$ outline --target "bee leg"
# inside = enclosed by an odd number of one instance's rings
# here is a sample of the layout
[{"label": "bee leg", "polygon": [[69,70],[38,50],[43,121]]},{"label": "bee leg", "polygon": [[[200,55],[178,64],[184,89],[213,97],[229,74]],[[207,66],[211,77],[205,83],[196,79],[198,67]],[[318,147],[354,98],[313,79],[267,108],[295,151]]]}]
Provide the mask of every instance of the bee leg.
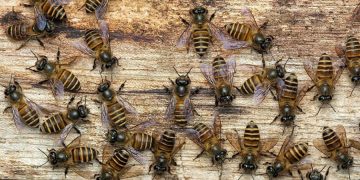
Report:
[{"label": "bee leg", "polygon": [[66,177],[66,176],[68,172],[69,167],[65,167],[65,179]]},{"label": "bee leg", "polygon": [[238,152],[232,156],[231,159],[232,159],[239,155],[241,153]]},{"label": "bee leg", "polygon": [[44,44],[37,36],[36,39],[40,45],[41,46],[44,48],[45,48]]},{"label": "bee leg", "polygon": [[270,92],[273,97],[274,100],[277,101],[278,101],[278,99],[272,90],[270,88]]},{"label": "bee leg", "polygon": [[195,95],[199,93],[201,88],[197,87],[193,89],[192,88],[191,95]]},{"label": "bee leg", "polygon": [[81,135],[81,131],[75,126],[73,127],[76,132],[80,135]]},{"label": "bee leg", "polygon": [[293,174],[290,169],[288,172],[291,177],[293,177]]},{"label": "bee leg", "polygon": [[117,94],[120,94],[121,90],[124,88],[126,81],[124,81],[120,86],[117,92]]},{"label": "bee leg", "polygon": [[96,61],[96,57],[93,62],[93,67],[91,71],[93,71],[96,67],[97,66]]},{"label": "bee leg", "polygon": [[177,166],[177,164],[174,158],[171,160],[171,164],[174,166]]},{"label": "bee leg", "polygon": [[306,113],[302,110],[303,109],[298,106],[295,107],[302,113],[304,114]]},{"label": "bee leg", "polygon": [[270,124],[274,123],[280,116],[280,114],[278,114]]},{"label": "bee leg", "polygon": [[[69,107],[73,102],[75,100],[75,96],[72,96],[67,105],[67,109],[69,109]],[[79,100],[79,102],[80,102],[80,101]]]},{"label": "bee leg", "polygon": [[152,168],[155,164],[155,162],[153,163],[149,166],[149,169],[148,174],[150,174]]},{"label": "bee leg", "polygon": [[186,20],[181,17],[180,16],[181,21],[187,26],[190,26],[190,23],[186,21]]},{"label": "bee leg", "polygon": [[166,93],[170,95],[171,93],[170,87],[169,89],[167,86],[163,85],[165,92]]},{"label": "bee leg", "polygon": [[204,152],[204,150],[203,150],[192,160],[194,160],[200,157]]},{"label": "bee leg", "polygon": [[325,180],[326,180],[327,177],[329,173],[329,171],[331,167],[332,166],[329,166],[325,174],[324,179]]},{"label": "bee leg", "polygon": [[302,180],[303,180],[303,176],[299,168],[298,170],[297,170],[299,175],[301,179]]},{"label": "bee leg", "polygon": [[47,79],[42,81],[41,81],[34,85],[41,85],[49,82],[49,79]]},{"label": "bee leg", "polygon": [[319,95],[320,94],[316,94],[311,101],[315,101],[316,99]]},{"label": "bee leg", "polygon": [[218,100],[216,96],[215,97],[215,107],[219,106],[218,105]]},{"label": "bee leg", "polygon": [[210,16],[209,21],[211,22],[214,17],[215,17],[216,11]]},{"label": "bee leg", "polygon": [[13,107],[9,106],[5,108],[3,112],[3,114],[7,111]]},{"label": "bee leg", "polygon": [[27,39],[26,38],[25,42],[24,42],[15,50],[18,50],[24,47],[31,39],[31,37]]}]

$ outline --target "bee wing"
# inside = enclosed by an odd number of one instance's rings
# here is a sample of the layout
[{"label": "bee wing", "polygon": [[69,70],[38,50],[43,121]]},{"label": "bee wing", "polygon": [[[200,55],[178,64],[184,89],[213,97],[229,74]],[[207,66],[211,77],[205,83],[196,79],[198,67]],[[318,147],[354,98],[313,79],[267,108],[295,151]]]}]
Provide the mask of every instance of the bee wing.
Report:
[{"label": "bee wing", "polygon": [[296,102],[297,106],[305,96],[307,92],[307,90],[308,90],[310,86],[309,84],[307,84],[303,85],[300,89],[298,89],[297,95]]},{"label": "bee wing", "polygon": [[81,145],[81,136],[79,136],[77,137],[66,146],[66,147],[69,151],[70,149],[78,146]]},{"label": "bee wing", "polygon": [[140,152],[134,149],[134,148],[130,146],[129,145],[126,149],[132,156],[136,161],[143,165],[147,162],[146,161]]},{"label": "bee wing", "polygon": [[95,13],[97,19],[99,20],[103,20],[104,18],[104,16],[107,10],[108,4],[108,0],[102,0],[101,4],[96,8]]},{"label": "bee wing", "polygon": [[199,146],[200,147],[204,149],[204,147],[203,143],[201,143],[198,137],[199,137],[199,135],[197,131],[193,129],[185,129],[186,136],[193,142]]},{"label": "bee wing", "polygon": [[233,84],[233,79],[234,75],[236,72],[236,62],[234,58],[234,55],[233,57],[229,59],[226,63],[226,70],[223,72],[227,72],[223,75],[226,75],[223,77],[226,77],[227,81],[231,84]]},{"label": "bee wing", "polygon": [[341,143],[342,143],[343,147],[347,147],[347,139],[346,132],[344,126],[340,125],[337,125],[335,130],[340,139]]},{"label": "bee wing", "polygon": [[98,20],[100,29],[100,32],[102,39],[104,43],[109,44],[109,30],[107,22],[104,20]]},{"label": "bee wing", "polygon": [[253,100],[256,105],[259,105],[265,98],[269,92],[271,86],[270,83],[260,83],[262,84],[257,85],[255,89],[254,94]]},{"label": "bee wing", "polygon": [[118,96],[120,95],[116,96],[117,100],[117,102],[121,104],[128,112],[137,116],[138,114],[138,113],[134,107],[127,101],[120,96]]},{"label": "bee wing", "polygon": [[45,16],[39,8],[38,6],[34,6],[34,10],[35,18],[36,25],[38,29],[38,30],[43,31],[45,29],[47,22],[47,20]]},{"label": "bee wing", "polygon": [[171,155],[172,155],[172,157],[178,153],[182,148],[185,143],[185,140],[182,138],[177,138],[177,144],[174,148]]},{"label": "bee wing", "polygon": [[192,33],[191,28],[192,30],[192,25],[189,25],[182,33],[179,38],[177,42],[176,46],[179,48],[183,47],[188,44]]},{"label": "bee wing", "polygon": [[313,144],[316,149],[317,149],[325,155],[329,157],[330,157],[331,153],[329,153],[326,145],[325,144],[323,139],[321,138],[317,138],[313,140]]},{"label": "bee wing", "polygon": [[65,127],[61,132],[59,143],[60,144],[64,143],[71,130],[74,128],[75,124],[76,123],[71,123],[65,126]]},{"label": "bee wing", "polygon": [[193,109],[194,109],[192,105],[191,101],[189,97],[187,97],[184,102],[185,113],[185,117],[186,117],[188,123],[190,122],[193,116]]},{"label": "bee wing", "polygon": [[279,99],[281,95],[282,96],[284,88],[285,88],[285,81],[283,79],[279,78],[277,78],[276,87],[277,95]]},{"label": "bee wing", "polygon": [[102,125],[107,129],[111,128],[110,127],[110,123],[111,125],[108,113],[108,111],[107,107],[105,103],[102,103],[101,108],[101,115]]},{"label": "bee wing", "polygon": [[49,0],[50,4],[57,5],[57,6],[61,5],[65,5],[69,3],[71,1],[69,0]]},{"label": "bee wing", "polygon": [[[82,168],[86,168],[84,167],[79,167],[75,168],[78,169],[73,171],[80,176],[85,179],[93,179],[94,175],[90,172],[85,170],[81,170]],[[85,164],[81,165],[79,166],[85,166]]]},{"label": "bee wing", "polygon": [[222,126],[220,116],[219,117],[219,112],[217,111],[215,111],[213,117],[214,115],[213,120],[213,128],[215,136],[219,139],[221,139],[221,132]]},{"label": "bee wing", "polygon": [[209,23],[209,27],[212,35],[213,35],[217,38],[216,39],[220,40],[223,44],[224,49],[238,49],[242,47],[245,47],[249,45],[246,41],[239,41],[234,39],[228,35],[226,34],[221,30],[213,24],[211,23]]},{"label": "bee wing", "polygon": [[158,123],[153,119],[156,117],[150,117],[152,118],[148,120],[140,123],[136,125],[129,129],[136,129],[136,131],[142,131],[146,128],[154,125],[158,125],[160,123]]},{"label": "bee wing", "polygon": [[241,9],[241,12],[243,16],[247,17],[249,22],[251,23],[249,24],[253,27],[251,28],[258,29],[259,29],[259,27],[253,15],[251,10],[249,8],[245,7]]},{"label": "bee wing", "polygon": [[103,148],[102,159],[102,163],[106,163],[110,158],[113,154],[114,152],[114,146],[111,145],[107,143],[108,144],[105,144]]},{"label": "bee wing", "polygon": [[306,71],[308,75],[315,84],[316,82],[316,78],[317,80],[316,75],[314,70],[314,66],[313,61],[312,63],[309,59],[309,61],[306,61],[303,63],[305,71]]},{"label": "bee wing", "polygon": [[[44,107],[34,102],[30,99],[25,96],[25,100],[27,104],[39,114],[42,113],[48,114],[52,112],[49,112],[53,110],[54,109],[49,110],[49,107],[54,107],[51,105],[48,106],[47,104],[47,108]],[[56,106],[57,110],[59,107]]]},{"label": "bee wing", "polygon": [[281,157],[285,155],[286,150],[293,144],[290,142],[292,138],[292,135],[288,135],[284,141],[279,152],[277,157]]},{"label": "bee wing", "polygon": [[345,46],[344,46],[341,44],[337,44],[335,47],[335,51],[340,58],[344,58],[345,57],[345,53],[346,49]]},{"label": "bee wing", "polygon": [[95,57],[95,52],[91,49],[89,48],[85,42],[86,41],[78,41],[73,43],[72,42],[72,46],[83,53],[92,57]]},{"label": "bee wing", "polygon": [[172,96],[172,97],[167,107],[165,114],[165,118],[168,120],[173,119],[174,117],[174,113],[176,105],[176,97]]},{"label": "bee wing", "polygon": [[237,152],[241,152],[242,151],[240,143],[241,142],[241,138],[238,135],[238,134],[227,132],[225,134],[227,139],[233,147]]},{"label": "bee wing", "polygon": [[200,67],[202,73],[207,80],[211,85],[215,87],[216,82],[213,75],[213,71],[212,66],[211,66],[207,64],[201,64]]},{"label": "bee wing", "polygon": [[23,122],[18,110],[15,106],[12,106],[12,113],[15,124],[17,129],[19,130],[23,130],[25,127],[25,123]]},{"label": "bee wing", "polygon": [[279,139],[280,138],[263,138],[265,139],[261,139],[260,142],[261,148],[261,152],[267,152],[273,148],[277,143]]},{"label": "bee wing", "polygon": [[342,60],[344,59],[338,58],[337,61],[333,62],[332,66],[333,65],[334,72],[333,77],[333,84],[335,85],[338,81],[344,69],[345,65],[344,61]]},{"label": "bee wing", "polygon": [[352,139],[349,139],[349,146],[355,148],[355,149],[360,150],[360,142]]},{"label": "bee wing", "polygon": [[52,91],[53,94],[56,99],[61,99],[64,95],[64,86],[62,82],[60,80],[52,78],[51,80],[50,78],[50,83]]}]

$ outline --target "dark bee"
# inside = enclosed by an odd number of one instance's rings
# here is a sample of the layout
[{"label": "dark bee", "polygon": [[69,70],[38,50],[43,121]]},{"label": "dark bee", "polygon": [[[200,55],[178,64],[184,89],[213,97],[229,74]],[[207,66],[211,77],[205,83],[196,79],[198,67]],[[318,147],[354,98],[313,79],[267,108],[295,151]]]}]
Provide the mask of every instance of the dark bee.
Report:
[{"label": "dark bee", "polygon": [[[63,65],[68,65],[76,60],[76,59],[72,60],[70,63],[66,64],[61,64],[60,61],[60,52],[58,48],[57,55],[57,61],[56,63],[50,62],[46,56],[36,54],[33,52],[34,56],[37,58],[36,64],[33,66],[26,69],[28,69],[34,72],[40,72],[44,73],[47,77],[47,79],[38,83],[37,85],[40,85],[46,83],[50,83],[53,95],[57,98],[58,97],[62,97],[64,94],[64,89],[65,91],[74,92],[78,92],[81,88],[80,82],[76,76],[71,72],[68,70],[61,67]],[[33,68],[31,67],[36,67],[36,70],[32,69]]]},{"label": "dark bee", "polygon": [[306,164],[301,164],[299,163],[304,157],[308,155],[308,145],[309,144],[305,143],[292,144],[290,141],[293,134],[293,131],[285,140],[275,160],[271,165],[267,167],[266,171],[268,175],[270,178],[277,177],[284,172],[288,172],[292,177],[292,170],[296,168],[299,169],[308,169],[309,164],[305,163]]},{"label": "dark bee", "polygon": [[109,0],[86,0],[85,3],[80,9],[84,7],[85,7],[86,13],[93,13],[95,12],[97,19],[103,19],[103,17],[107,9]]},{"label": "dark bee", "polygon": [[18,50],[25,46],[30,40],[37,40],[41,46],[45,47],[44,46],[43,42],[39,39],[52,34],[55,29],[55,25],[52,21],[48,20],[40,10],[35,6],[34,8],[35,16],[35,20],[34,24],[31,25],[27,23],[22,21],[15,24],[8,26],[6,32],[7,36],[14,40],[19,41],[25,41],[16,49]]},{"label": "dark bee", "polygon": [[180,75],[174,67],[175,70],[179,77],[178,77],[174,83],[171,79],[170,81],[172,85],[171,89],[166,87],[166,91],[171,94],[171,99],[168,106],[165,115],[167,120],[168,119],[174,119],[175,124],[181,127],[185,127],[189,122],[193,116],[194,113],[197,113],[190,99],[190,96],[198,92],[199,89],[192,91],[191,86],[191,81],[188,75],[191,70],[191,69],[185,74],[187,75]]},{"label": "dark bee", "polygon": [[[325,174],[326,175],[321,174],[321,172],[325,169],[326,165],[319,171],[320,170],[314,169],[313,168],[311,164],[311,171],[308,171],[306,175],[306,178],[310,180],[326,180],[327,177],[329,173],[329,171],[331,167],[332,166],[329,166]],[[300,170],[298,168],[298,172],[301,178],[301,180],[305,179],[304,178]]]},{"label": "dark bee", "polygon": [[100,29],[100,33],[98,30],[94,29],[87,30],[85,33],[84,41],[75,42],[74,47],[83,53],[88,55],[94,58],[94,60],[93,71],[96,67],[96,63],[98,60],[101,64],[101,72],[105,69],[112,69],[116,63],[118,66],[118,58],[113,55],[110,46],[109,31],[107,23],[103,20],[98,20]]},{"label": "dark bee", "polygon": [[235,97],[234,93],[233,92],[234,88],[233,83],[233,78],[236,71],[236,64],[235,60],[231,59],[226,62],[223,57],[219,56],[218,56],[213,60],[212,65],[202,64],[200,65],[201,71],[207,80],[212,86],[215,91],[215,106],[221,105],[222,106],[226,105],[230,105]]},{"label": "dark bee", "polygon": [[182,147],[185,143],[183,140],[176,145],[177,142],[175,133],[171,131],[165,131],[161,136],[160,140],[158,140],[155,146],[154,157],[155,161],[151,164],[149,168],[149,173],[153,167],[153,169],[155,173],[155,175],[161,175],[167,172],[171,175],[171,170],[170,165],[176,165],[176,161],[175,161],[174,157],[177,153]]},{"label": "dark bee", "polygon": [[240,138],[239,134],[230,133],[226,133],[227,139],[237,152],[237,153],[233,155],[234,158],[237,154],[241,156],[243,160],[239,165],[239,169],[244,169],[246,173],[255,172],[258,167],[257,163],[258,163],[260,156],[269,154],[269,150],[273,148],[278,142],[278,138],[272,138],[260,139],[260,134],[258,126],[252,121],[246,126],[243,138]]},{"label": "dark bee", "polygon": [[[332,62],[331,57],[328,55],[324,53],[320,58],[317,68],[316,72],[314,72],[314,68],[312,63],[308,61],[308,62],[304,63],[304,67],[307,73],[313,81],[314,85],[310,87],[307,91],[310,91],[313,87],[317,87],[318,91],[318,93],[314,96],[313,100],[315,100],[318,96],[318,100],[323,104],[329,104],[333,109],[335,111],[333,107],[331,106],[330,102],[332,99],[335,86],[342,72],[342,68],[339,67],[343,65],[341,61],[337,62]],[[322,105],[319,109],[318,113],[316,115],[320,112]]]},{"label": "dark bee", "polygon": [[192,22],[190,23],[185,20],[186,19],[181,18],[182,21],[187,27],[180,37],[177,43],[177,46],[180,47],[186,46],[189,51],[190,42],[193,44],[196,52],[201,58],[208,52],[209,45],[212,41],[212,37],[213,35],[219,40],[226,44],[227,49],[236,48],[238,42],[234,41],[231,41],[231,38],[226,36],[213,24],[212,25],[211,20],[216,16],[214,12],[208,19],[208,10],[205,8],[200,6],[190,10],[190,14],[192,17]]}]

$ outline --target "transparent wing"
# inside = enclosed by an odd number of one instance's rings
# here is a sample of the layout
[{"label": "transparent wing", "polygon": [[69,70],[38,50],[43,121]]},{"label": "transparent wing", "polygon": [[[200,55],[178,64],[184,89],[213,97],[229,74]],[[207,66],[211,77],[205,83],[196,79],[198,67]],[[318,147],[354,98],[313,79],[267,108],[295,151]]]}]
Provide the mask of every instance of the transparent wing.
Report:
[{"label": "transparent wing", "polygon": [[60,6],[58,5],[64,5],[68,4],[71,0],[48,0],[51,4],[56,5]]},{"label": "transparent wing", "polygon": [[230,59],[226,62],[226,76],[223,76],[228,78],[226,78],[229,83],[232,84],[233,84],[233,79],[234,75],[236,72],[236,63],[235,59],[232,58]]},{"label": "transparent wing", "polygon": [[165,114],[165,118],[168,120],[173,119],[174,117],[174,113],[176,105],[176,97],[172,96],[172,97],[167,107]]},{"label": "transparent wing", "polygon": [[174,157],[182,148],[185,143],[185,140],[182,138],[177,138],[176,140],[177,146],[176,144],[171,154],[172,157]]},{"label": "transparent wing", "polygon": [[261,147],[261,151],[263,152],[267,152],[273,148],[277,143],[279,139],[277,138],[265,138],[260,140]]},{"label": "transparent wing", "polygon": [[125,149],[132,155],[132,156],[136,161],[143,165],[146,164],[146,160],[145,159],[140,152],[134,149],[133,147],[129,146]]},{"label": "transparent wing", "polygon": [[72,46],[83,53],[92,57],[95,57],[95,52],[89,48],[85,42],[86,41],[77,41],[79,42],[74,42],[73,41]]},{"label": "transparent wing", "polygon": [[212,66],[211,66],[207,64],[201,64],[200,67],[202,73],[207,80],[211,85],[215,87],[216,82],[213,75],[213,71]]},{"label": "transparent wing", "polygon": [[104,128],[109,129],[110,127],[110,121],[108,113],[108,111],[107,107],[105,103],[102,103],[101,108],[101,118],[103,127],[106,127]]},{"label": "transparent wing", "polygon": [[103,20],[104,18],[104,16],[107,10],[108,4],[108,0],[102,0],[101,4],[97,7],[99,8],[96,8],[95,13],[97,19],[99,20]]},{"label": "transparent wing", "polygon": [[340,125],[337,125],[335,130],[340,139],[341,143],[342,143],[343,147],[347,147],[347,139],[346,132],[344,126]]},{"label": "transparent wing", "polygon": [[109,30],[107,22],[104,20],[99,20],[100,33],[104,43],[109,44]]},{"label": "transparent wing", "polygon": [[148,127],[160,124],[154,120],[154,117],[152,117],[152,118],[146,121],[140,123],[131,128],[132,130],[141,131],[142,131]]},{"label": "transparent wing", "polygon": [[310,86],[309,84],[306,84],[304,85],[299,89],[298,90],[296,102],[297,106],[305,96],[307,92],[307,90],[308,90]]},{"label": "transparent wing", "polygon": [[345,46],[341,45],[342,44],[337,44],[335,47],[335,51],[340,58],[343,58],[345,55]]},{"label": "transparent wing", "polygon": [[189,97],[188,97],[184,100],[185,116],[188,123],[190,122],[193,116],[193,109],[191,101]]},{"label": "transparent wing", "polygon": [[71,130],[72,130],[75,124],[73,123],[71,123],[66,126],[65,127],[61,132],[59,143],[60,144],[64,143]]},{"label": "transparent wing", "polygon": [[188,44],[191,36],[192,30],[191,32],[192,27],[191,25],[187,27],[180,36],[177,42],[176,46],[179,48],[183,47]]},{"label": "transparent wing", "polygon": [[54,79],[50,79],[50,83],[52,91],[53,94],[56,99],[61,99],[64,95],[64,86],[62,82],[60,80],[56,79],[52,78]]},{"label": "transparent wing", "polygon": [[18,110],[15,106],[12,106],[12,113],[15,124],[18,130],[21,130],[25,128],[25,123],[23,122]]},{"label": "transparent wing", "polygon": [[355,149],[360,150],[360,142],[352,139],[349,139],[349,146],[355,148]]},{"label": "transparent wing", "polygon": [[107,143],[107,144],[104,145],[102,155],[102,163],[106,163],[110,158],[113,154],[114,152],[114,146],[111,146],[113,145]]},{"label": "transparent wing", "polygon": [[237,152],[241,152],[240,137],[238,137],[238,135],[234,133],[226,132],[225,134],[227,139]]},{"label": "transparent wing", "polygon": [[46,18],[42,12],[39,8],[38,6],[34,6],[34,10],[36,26],[37,26],[38,30],[43,31],[45,28],[47,23],[47,19]]},{"label": "transparent wing", "polygon": [[271,87],[271,84],[269,83],[262,83],[258,85],[257,85],[255,89],[254,94],[253,100],[256,105],[259,105],[265,98],[269,92]]},{"label": "transparent wing", "polygon": [[288,135],[284,141],[279,152],[277,157],[281,157],[284,156],[285,153],[288,148],[291,144],[290,142],[291,140],[291,136],[293,135]]},{"label": "transparent wing", "polygon": [[239,41],[232,38],[214,25],[215,24],[209,23],[209,29],[210,27],[211,34],[215,36],[215,38],[222,42],[223,44],[224,49],[237,49],[248,46],[249,44],[245,41]]},{"label": "transparent wing", "polygon": [[279,100],[280,97],[283,93],[283,91],[285,87],[285,81],[283,79],[279,78],[277,78],[276,87],[277,95]]},{"label": "transparent wing", "polygon": [[[41,113],[45,113],[47,114],[51,113],[49,109],[48,108],[49,107],[51,106],[49,105],[48,104],[46,109],[45,107],[41,106],[38,104],[34,102],[25,96],[25,100],[27,104],[39,114]],[[56,107],[57,109],[60,107]],[[53,110],[55,110],[54,108]]]},{"label": "transparent wing", "polygon": [[338,81],[344,69],[345,65],[344,61],[342,60],[344,59],[339,58],[338,60],[333,63],[334,74],[333,77],[333,84],[335,85]]},{"label": "transparent wing", "polygon": [[313,82],[315,83],[317,82],[316,77],[316,75],[314,71],[314,64],[309,60],[310,61],[306,61],[303,63],[304,67],[305,70]]},{"label": "transparent wing", "polygon": [[199,146],[200,147],[204,149],[204,146],[200,141],[198,137],[199,137],[199,135],[197,131],[193,129],[185,129],[186,136],[193,142]]},{"label": "transparent wing", "polygon": [[252,28],[257,29],[259,29],[259,27],[253,15],[251,10],[249,8],[245,7],[241,9],[241,12],[243,16],[247,17],[249,22],[252,27]]},{"label": "transparent wing", "polygon": [[213,120],[213,128],[215,136],[219,138],[217,139],[221,139],[221,132],[222,126],[221,119],[219,115],[219,112],[217,111],[215,111],[213,117],[214,115]]},{"label": "transparent wing", "polygon": [[136,115],[138,115],[138,113],[134,107],[127,101],[120,96],[118,96],[120,95],[116,96],[118,103],[119,103],[130,113]]},{"label": "transparent wing", "polygon": [[329,157],[330,157],[331,153],[329,153],[327,148],[325,144],[323,139],[321,138],[316,138],[318,139],[314,139],[313,142],[314,147],[324,154],[325,155]]}]

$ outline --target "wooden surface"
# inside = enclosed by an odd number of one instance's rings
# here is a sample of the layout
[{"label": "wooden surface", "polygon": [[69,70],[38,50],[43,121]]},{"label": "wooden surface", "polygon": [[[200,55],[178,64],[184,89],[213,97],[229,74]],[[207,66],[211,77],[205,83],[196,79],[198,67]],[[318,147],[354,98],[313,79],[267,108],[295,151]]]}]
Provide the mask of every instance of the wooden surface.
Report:
[{"label": "wooden surface", "polygon": [[[163,85],[170,86],[168,78],[174,79],[178,76],[171,67],[175,65],[180,72],[185,72],[191,67],[195,67],[190,74],[193,86],[198,86],[204,89],[192,99],[200,116],[194,120],[210,124],[214,106],[214,98],[205,79],[198,68],[201,62],[209,63],[217,55],[235,55],[238,68],[234,84],[238,86],[250,76],[251,71],[246,65],[261,65],[261,56],[249,49],[225,51],[220,48],[219,43],[215,43],[207,57],[201,60],[191,51],[187,54],[185,49],[175,49],[175,42],[185,27],[179,19],[179,15],[189,20],[188,11],[194,4],[181,1],[112,0],[105,18],[110,24],[112,39],[111,46],[115,55],[121,58],[120,62],[121,66],[116,68],[113,75],[113,84],[116,89],[123,81],[127,80],[123,96],[134,105],[142,115],[139,121],[144,121],[149,114],[154,114],[159,122],[163,122],[162,117],[165,111],[169,98],[163,91]],[[269,20],[269,25],[265,33],[275,36],[275,47],[271,50],[275,59],[292,57],[287,66],[288,71],[297,73],[301,85],[310,81],[301,64],[307,60],[317,60],[322,53],[328,53],[335,56],[334,45],[342,41],[348,34],[353,33],[358,37],[357,31],[358,25],[350,26],[349,19],[358,2],[354,0],[326,0],[321,1],[301,0],[265,0],[249,1],[227,0],[225,1],[216,1],[214,5],[208,7],[210,13],[217,11],[214,23],[222,27],[226,22],[239,21],[240,9],[244,6],[251,8],[259,24]],[[31,99],[39,104],[48,103],[65,106],[71,94],[66,94],[65,100],[56,102],[49,89],[33,89],[30,84],[45,79],[40,75],[24,69],[33,65],[36,61],[29,49],[54,59],[57,47],[60,46],[63,56],[82,55],[68,44],[81,38],[84,29],[96,26],[95,16],[77,10],[85,0],[74,0],[65,8],[68,13],[70,29],[55,38],[44,39],[46,50],[33,41],[19,51],[14,50],[21,42],[11,42],[5,35],[4,31],[0,31],[0,56],[1,84],[6,84],[12,72],[24,88],[24,93]],[[336,171],[336,164],[329,160],[321,158],[322,154],[312,146],[312,139],[321,137],[321,131],[324,124],[333,127],[339,124],[344,125],[350,138],[359,139],[358,119],[360,110],[359,99],[360,92],[357,87],[352,97],[347,98],[353,86],[350,81],[346,69],[339,81],[332,104],[337,112],[333,112],[329,107],[323,108],[318,116],[314,117],[319,107],[319,102],[310,102],[316,91],[309,92],[300,105],[307,114],[298,114],[296,119],[295,142],[306,141],[310,146],[308,159],[317,168],[322,168],[325,164],[333,166],[328,179],[347,179],[347,171]],[[54,147],[58,139],[58,135],[48,136],[28,128],[23,132],[17,132],[10,113],[4,113],[0,122],[0,179],[64,179],[64,169],[60,168],[53,170],[49,164],[36,168],[47,159],[37,148],[44,150]],[[278,122],[269,124],[277,114],[277,103],[269,97],[259,106],[254,105],[251,98],[238,96],[230,109],[222,114],[223,132],[236,128],[242,132],[246,124],[252,119],[259,125],[262,137],[279,137],[284,140],[282,135],[283,126]],[[174,177],[181,179],[218,179],[219,173],[218,167],[212,166],[210,159],[204,156],[196,160],[192,159],[200,152],[200,148],[187,139],[186,144],[176,157],[179,166],[173,168]],[[101,79],[98,70],[92,72],[92,59],[83,55],[80,59],[68,69],[78,76],[82,84],[82,95],[87,95],[88,99],[98,98],[95,93],[96,85]],[[101,151],[105,130],[101,125],[99,108],[93,101],[88,101],[92,114],[91,123],[79,126],[85,140]],[[143,166],[131,160],[131,164],[137,164],[124,176],[133,179],[151,179],[153,174],[148,174],[148,164]],[[18,6],[21,0],[0,0],[2,4],[0,8],[1,17],[13,7],[27,16],[32,18],[32,10]],[[224,163],[222,179],[236,179],[241,175],[238,170],[239,158]],[[352,154],[355,158],[354,166],[351,170],[351,179],[360,179],[360,171],[359,164],[360,152],[352,149]],[[269,179],[264,175],[266,167],[262,163],[273,161],[269,158],[265,158],[259,163],[260,167],[254,175],[255,179]],[[100,171],[100,166],[96,163],[85,168],[94,174]],[[78,179],[78,175],[71,168],[67,179]],[[4,109],[8,104],[2,95],[0,101],[0,109]],[[151,152],[144,152],[146,159],[151,162],[152,156]],[[233,155],[234,151],[226,141],[225,146]],[[277,153],[282,143],[281,140],[273,150]],[[271,65],[276,61],[266,57],[267,63]],[[250,175],[244,175],[241,179],[251,179]],[[1,19],[4,29],[7,24]],[[293,179],[288,176],[281,179]]]}]

